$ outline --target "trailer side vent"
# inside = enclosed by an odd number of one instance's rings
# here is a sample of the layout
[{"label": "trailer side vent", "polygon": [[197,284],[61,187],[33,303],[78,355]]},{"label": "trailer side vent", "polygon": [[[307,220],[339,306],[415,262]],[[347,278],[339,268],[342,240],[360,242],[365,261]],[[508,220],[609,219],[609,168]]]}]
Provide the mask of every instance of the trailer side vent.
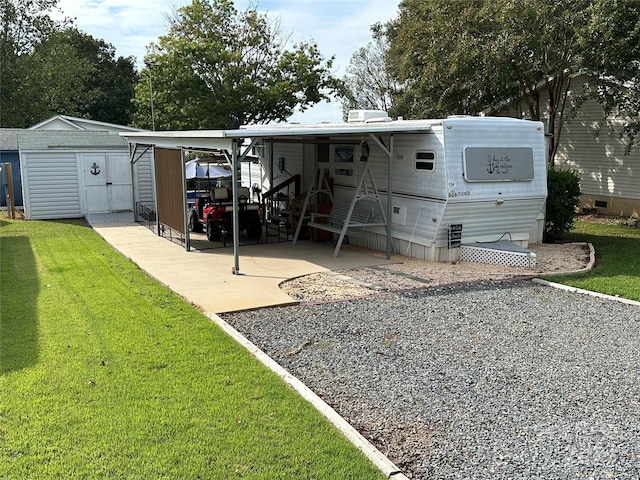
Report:
[{"label": "trailer side vent", "polygon": [[419,171],[434,171],[435,167],[435,152],[429,151],[417,151],[415,157],[415,169]]}]

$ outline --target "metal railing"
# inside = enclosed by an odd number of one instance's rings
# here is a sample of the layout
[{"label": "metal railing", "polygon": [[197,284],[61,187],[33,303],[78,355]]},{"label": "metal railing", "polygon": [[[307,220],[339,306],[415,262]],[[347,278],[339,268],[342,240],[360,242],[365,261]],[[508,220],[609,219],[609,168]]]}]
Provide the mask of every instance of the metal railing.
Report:
[{"label": "metal railing", "polygon": [[141,224],[159,236],[167,239],[172,242],[183,246],[186,241],[186,235],[176,230],[169,226],[158,221],[158,217],[154,208],[137,201],[135,207],[135,221]]},{"label": "metal railing", "polygon": [[290,241],[292,238],[292,226],[293,214],[291,206],[291,199],[299,196],[300,186],[300,175],[296,174],[277,185],[262,195],[263,222],[265,231],[265,242],[269,243],[270,238],[276,241]]},{"label": "metal railing", "polygon": [[149,229],[156,233],[158,229],[156,212],[153,207],[148,206],[140,202],[136,202],[135,207],[134,216],[135,216],[134,220]]}]

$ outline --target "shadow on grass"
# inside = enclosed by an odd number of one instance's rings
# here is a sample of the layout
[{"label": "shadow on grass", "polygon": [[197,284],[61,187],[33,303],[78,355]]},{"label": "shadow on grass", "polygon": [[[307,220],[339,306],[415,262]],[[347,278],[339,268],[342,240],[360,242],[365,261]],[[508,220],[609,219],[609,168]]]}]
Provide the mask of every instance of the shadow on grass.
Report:
[{"label": "shadow on grass", "polygon": [[2,237],[0,251],[0,279],[2,286],[0,290],[0,375],[34,365],[37,361],[39,352],[38,347],[39,338],[37,311],[37,301],[40,287],[34,254],[28,238],[23,236]]},{"label": "shadow on grass", "polygon": [[86,219],[87,218],[81,217],[83,218],[58,219],[52,220],[44,220],[48,222],[65,225],[80,227],[92,228],[90,224]]}]

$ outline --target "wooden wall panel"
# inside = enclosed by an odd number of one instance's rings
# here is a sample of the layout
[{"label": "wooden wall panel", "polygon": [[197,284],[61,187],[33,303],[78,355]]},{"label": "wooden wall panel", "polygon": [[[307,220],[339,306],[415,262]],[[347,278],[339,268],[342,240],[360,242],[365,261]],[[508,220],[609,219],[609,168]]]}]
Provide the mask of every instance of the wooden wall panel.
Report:
[{"label": "wooden wall panel", "polygon": [[186,213],[183,174],[182,150],[164,149],[154,149],[155,165],[155,175],[157,190],[157,212],[160,223],[164,224],[181,233],[185,234],[185,219]]}]

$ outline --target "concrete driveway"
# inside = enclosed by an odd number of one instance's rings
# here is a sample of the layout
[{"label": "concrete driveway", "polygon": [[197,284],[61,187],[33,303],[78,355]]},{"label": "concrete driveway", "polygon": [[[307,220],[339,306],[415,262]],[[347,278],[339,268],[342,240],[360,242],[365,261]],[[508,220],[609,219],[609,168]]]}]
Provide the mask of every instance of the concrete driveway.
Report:
[{"label": "concrete driveway", "polygon": [[298,303],[279,289],[279,284],[287,279],[318,272],[385,264],[392,261],[343,246],[337,259],[332,256],[334,246],[328,244],[303,241],[294,246],[289,242],[240,246],[240,275],[231,273],[234,262],[233,247],[188,252],[181,246],[159,236],[135,221],[131,212],[119,214],[93,214],[86,218],[95,231],[124,256],[130,259],[151,276],[167,286],[206,313],[219,313]]}]

